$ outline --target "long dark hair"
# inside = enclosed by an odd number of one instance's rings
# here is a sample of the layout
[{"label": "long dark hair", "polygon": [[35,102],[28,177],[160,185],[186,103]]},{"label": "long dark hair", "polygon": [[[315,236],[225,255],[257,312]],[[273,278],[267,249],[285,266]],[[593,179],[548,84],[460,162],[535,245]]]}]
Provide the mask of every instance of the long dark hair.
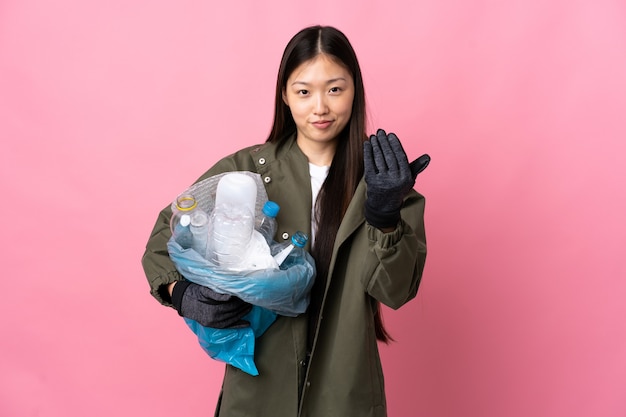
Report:
[{"label": "long dark hair", "polygon": [[[288,138],[296,132],[296,125],[289,108],[283,100],[283,94],[288,78],[297,67],[321,54],[331,57],[350,72],[354,82],[354,96],[350,121],[339,136],[336,151],[326,179],[322,186],[316,204],[317,233],[311,252],[316,261],[317,276],[312,299],[312,315],[316,318],[320,306],[315,304],[313,300],[320,302],[325,286],[337,231],[363,173],[363,142],[367,139],[365,94],[360,67],[354,50],[346,36],[338,29],[328,26],[311,26],[300,31],[289,41],[283,54],[277,77],[273,126],[267,141],[281,145]],[[375,306],[375,327],[377,339],[387,342],[391,339],[383,324],[378,301]]]}]

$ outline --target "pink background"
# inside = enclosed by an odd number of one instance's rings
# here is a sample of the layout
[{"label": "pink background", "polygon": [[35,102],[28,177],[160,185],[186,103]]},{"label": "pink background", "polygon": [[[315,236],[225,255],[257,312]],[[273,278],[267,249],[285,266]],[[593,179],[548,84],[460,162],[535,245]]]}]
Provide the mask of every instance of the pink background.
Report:
[{"label": "pink background", "polygon": [[386,321],[398,343],[383,348],[390,416],[467,417],[626,416],[626,318],[625,217],[626,4],[622,0],[554,1],[537,0],[483,1],[464,0],[273,2],[132,1],[4,0],[0,3],[0,105],[3,295],[0,305],[0,416],[212,416],[223,368],[204,354],[179,316],[152,300],[139,261],[157,212],[218,158],[238,148],[263,141],[270,127],[275,76],[284,45],[299,28],[316,23],[336,25],[351,38],[363,67],[370,112],[370,127],[396,131],[411,158],[428,151],[434,162],[418,179],[417,188],[427,196],[428,260],[419,297],[399,311],[386,310]]}]

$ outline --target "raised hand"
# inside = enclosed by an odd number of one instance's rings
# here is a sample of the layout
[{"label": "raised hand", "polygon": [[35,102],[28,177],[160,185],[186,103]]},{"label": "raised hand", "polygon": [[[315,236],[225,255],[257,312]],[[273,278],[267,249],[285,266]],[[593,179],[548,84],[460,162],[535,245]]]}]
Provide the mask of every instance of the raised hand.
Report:
[{"label": "raised hand", "polygon": [[420,172],[424,170],[430,161],[430,157],[425,154],[409,164],[407,156],[397,136],[392,133],[386,134],[385,130],[379,129],[376,135],[371,135],[368,141],[364,142],[364,173],[367,186],[367,197],[365,205],[365,217],[369,224],[380,229],[395,227],[400,219],[400,211],[403,200],[414,185],[416,177]]}]

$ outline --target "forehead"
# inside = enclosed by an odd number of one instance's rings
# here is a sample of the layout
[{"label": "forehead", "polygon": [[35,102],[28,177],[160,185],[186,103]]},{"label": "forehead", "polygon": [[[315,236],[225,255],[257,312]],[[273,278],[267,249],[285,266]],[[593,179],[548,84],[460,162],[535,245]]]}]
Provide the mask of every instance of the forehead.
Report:
[{"label": "forehead", "polygon": [[350,72],[344,64],[336,58],[325,54],[320,54],[298,65],[290,75],[288,79],[290,83],[301,81],[305,82],[310,81],[321,81],[333,79],[343,78],[347,80],[352,80]]}]

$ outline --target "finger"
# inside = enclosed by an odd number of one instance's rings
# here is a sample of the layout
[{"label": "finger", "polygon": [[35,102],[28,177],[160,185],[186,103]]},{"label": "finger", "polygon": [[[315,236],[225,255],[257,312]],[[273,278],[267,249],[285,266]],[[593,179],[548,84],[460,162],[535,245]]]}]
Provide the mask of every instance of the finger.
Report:
[{"label": "finger", "polygon": [[252,310],[252,305],[248,303],[242,301],[241,304],[233,304],[224,306],[224,313],[232,315],[234,317],[242,317]]},{"label": "finger", "polygon": [[389,133],[388,138],[390,147],[393,152],[399,170],[402,176],[408,176],[410,172],[409,164],[407,156],[399,139],[394,133]]},{"label": "finger", "polygon": [[[387,170],[387,166],[383,150],[381,147],[380,137],[377,133],[377,136],[372,135],[370,138],[370,142],[372,146],[373,160],[375,164],[376,169],[376,173]],[[382,137],[386,142],[386,135]],[[381,131],[379,129],[379,134]]]},{"label": "finger", "polygon": [[398,164],[395,155],[392,150],[389,141],[388,137],[384,130],[379,129],[377,133],[377,137],[378,141],[385,163],[387,170],[394,171],[398,171]]},{"label": "finger", "polygon": [[412,162],[411,161],[410,167],[413,178],[416,178],[418,174],[424,170],[429,164],[431,159],[429,155],[428,154],[424,154]]},{"label": "finger", "polygon": [[371,172],[378,173],[376,169],[375,163],[373,157],[372,145],[370,141],[365,141],[363,150],[364,152],[364,170],[366,174]]}]

